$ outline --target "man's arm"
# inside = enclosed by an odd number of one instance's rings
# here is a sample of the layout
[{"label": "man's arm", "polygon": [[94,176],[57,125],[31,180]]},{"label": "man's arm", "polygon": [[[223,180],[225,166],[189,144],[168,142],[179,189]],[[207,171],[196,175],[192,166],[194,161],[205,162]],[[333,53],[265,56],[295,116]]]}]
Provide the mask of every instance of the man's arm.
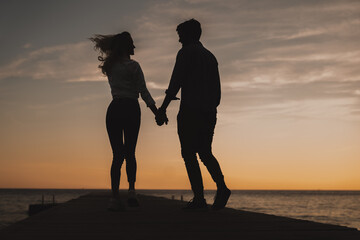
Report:
[{"label": "man's arm", "polygon": [[168,106],[172,100],[176,100],[180,99],[176,97],[176,96],[182,85],[182,81],[184,80],[185,72],[185,62],[184,53],[182,49],[178,52],[175,65],[173,70],[168,89],[166,91],[166,95],[162,104],[160,108],[159,107],[159,111],[162,115],[166,114],[166,110]]}]

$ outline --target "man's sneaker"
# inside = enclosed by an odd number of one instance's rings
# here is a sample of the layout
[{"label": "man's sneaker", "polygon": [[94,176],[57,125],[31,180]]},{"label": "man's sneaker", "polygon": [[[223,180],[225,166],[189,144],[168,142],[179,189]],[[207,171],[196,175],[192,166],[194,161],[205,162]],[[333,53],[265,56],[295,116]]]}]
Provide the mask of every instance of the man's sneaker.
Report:
[{"label": "man's sneaker", "polygon": [[139,201],[136,194],[135,190],[129,190],[128,193],[128,200],[127,202],[129,207],[138,207],[140,206]]},{"label": "man's sneaker", "polygon": [[227,188],[226,187],[222,189],[218,189],[216,193],[215,199],[213,204],[212,207],[213,210],[218,210],[223,209],[226,205],[231,194],[231,191]]},{"label": "man's sneaker", "polygon": [[110,198],[109,205],[108,203],[108,208],[106,208],[110,211],[125,211],[125,207],[123,203],[120,199],[116,198]]},{"label": "man's sneaker", "polygon": [[188,202],[186,206],[182,208],[183,210],[196,211],[204,211],[208,210],[208,207],[205,199],[196,199],[194,198]]}]

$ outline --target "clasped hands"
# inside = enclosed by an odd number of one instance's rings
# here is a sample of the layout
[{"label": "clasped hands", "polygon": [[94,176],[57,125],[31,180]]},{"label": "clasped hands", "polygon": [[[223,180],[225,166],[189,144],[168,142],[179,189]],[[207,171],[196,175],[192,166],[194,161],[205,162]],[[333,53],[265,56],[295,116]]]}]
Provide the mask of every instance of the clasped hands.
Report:
[{"label": "clasped hands", "polygon": [[168,119],[166,114],[166,110],[165,110],[161,108],[159,108],[155,116],[155,119],[158,126],[162,126],[165,122],[166,126],[168,123]]}]

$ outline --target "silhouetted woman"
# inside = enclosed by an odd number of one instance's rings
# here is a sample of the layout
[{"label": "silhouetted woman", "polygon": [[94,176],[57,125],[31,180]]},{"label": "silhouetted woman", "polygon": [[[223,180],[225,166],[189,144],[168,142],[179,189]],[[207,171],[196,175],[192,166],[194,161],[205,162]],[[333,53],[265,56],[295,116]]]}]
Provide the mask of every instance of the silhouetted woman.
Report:
[{"label": "silhouetted woman", "polygon": [[125,158],[126,160],[126,171],[129,184],[128,201],[129,206],[139,206],[135,191],[136,172],[137,166],[135,152],[140,124],[140,109],[138,101],[139,94],[155,115],[157,111],[155,102],[147,89],[142,70],[138,62],[131,59],[129,55],[134,55],[134,46],[131,34],[127,32],[123,32],[115,35],[97,35],[89,39],[95,43],[95,49],[100,51],[101,56],[97,57],[101,63],[99,67],[108,78],[113,99],[107,110],[106,119],[106,126],[113,153],[113,160],[111,168],[111,185],[113,197],[110,199],[109,210],[121,210],[125,208],[119,198],[120,170]]}]

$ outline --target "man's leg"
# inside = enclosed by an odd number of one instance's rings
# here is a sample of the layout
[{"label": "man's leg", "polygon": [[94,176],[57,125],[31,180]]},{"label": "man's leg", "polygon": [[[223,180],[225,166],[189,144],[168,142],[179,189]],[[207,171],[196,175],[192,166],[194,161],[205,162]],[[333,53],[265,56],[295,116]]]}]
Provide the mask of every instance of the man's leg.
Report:
[{"label": "man's leg", "polygon": [[225,183],[223,175],[219,164],[217,160],[212,153],[212,146],[211,148],[213,138],[214,130],[216,123],[216,112],[213,113],[203,113],[201,116],[201,124],[199,124],[200,138],[200,143],[198,152],[201,160],[207,168],[214,181],[217,185],[217,192],[216,197],[214,203],[212,207],[217,210],[224,208],[230,196],[231,192],[227,187]]},{"label": "man's leg", "polygon": [[199,165],[196,155],[196,146],[197,142],[196,125],[193,117],[189,113],[184,111],[180,111],[177,118],[178,122],[178,132],[179,138],[181,145],[181,153],[184,160],[189,180],[190,180],[192,190],[194,194],[194,199],[204,199],[203,186],[202,176]]},{"label": "man's leg", "polygon": [[207,168],[212,178],[217,185],[217,188],[224,187],[225,183],[224,182],[224,178],[219,164],[217,160],[212,153],[212,144],[215,126],[216,124],[216,113],[205,113],[200,116],[201,122],[199,125],[199,144],[198,153],[201,160]]},{"label": "man's leg", "polygon": [[203,184],[202,177],[200,169],[197,158],[196,157],[196,153],[194,152],[186,152],[186,150],[182,150],[182,156],[185,162],[185,164],[189,180],[190,180],[191,187],[194,194],[194,198],[196,199],[200,199],[200,200],[204,199]]},{"label": "man's leg", "polygon": [[226,187],[224,180],[224,178],[219,164],[217,160],[212,153],[211,150],[200,150],[199,152],[199,156],[201,160],[207,168],[213,180],[217,185],[217,188]]}]

